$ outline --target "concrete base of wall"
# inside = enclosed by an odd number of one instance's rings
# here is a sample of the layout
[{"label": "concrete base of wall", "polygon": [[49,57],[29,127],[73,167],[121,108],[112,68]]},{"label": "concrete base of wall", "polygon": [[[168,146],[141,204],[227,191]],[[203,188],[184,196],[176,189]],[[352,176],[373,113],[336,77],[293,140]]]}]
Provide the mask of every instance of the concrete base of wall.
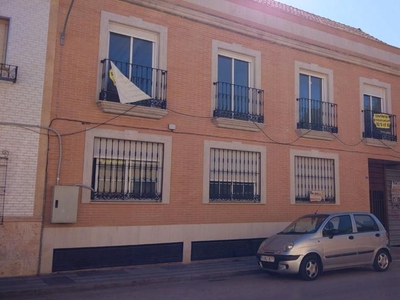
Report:
[{"label": "concrete base of wall", "polygon": [[38,272],[38,267],[40,243],[41,221],[9,220],[6,219],[0,227],[0,277],[26,276],[31,275],[36,275]]},{"label": "concrete base of wall", "polygon": [[43,234],[43,242],[40,273],[43,274],[52,272],[52,268],[54,249],[119,246],[146,245],[165,243],[183,243],[183,263],[189,263],[191,260],[192,248],[192,242],[199,241],[215,241],[241,239],[250,239],[268,237],[283,229],[289,223],[283,222],[272,222],[268,223],[221,224],[168,225],[160,226],[134,226],[112,227],[99,227],[45,228]]}]

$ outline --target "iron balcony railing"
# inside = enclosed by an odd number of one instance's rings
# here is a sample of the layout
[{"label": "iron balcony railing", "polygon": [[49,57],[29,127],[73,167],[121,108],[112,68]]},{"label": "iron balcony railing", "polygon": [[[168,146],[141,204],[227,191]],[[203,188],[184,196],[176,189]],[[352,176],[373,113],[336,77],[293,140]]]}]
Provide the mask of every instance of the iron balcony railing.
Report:
[{"label": "iron balcony railing", "polygon": [[9,65],[0,63],[0,80],[6,81],[10,81],[14,83],[17,81],[18,70],[18,66]]},{"label": "iron balcony railing", "polygon": [[297,124],[297,129],[308,129],[312,130],[329,132],[334,133],[338,133],[337,114],[337,105],[333,103],[316,100],[305,98],[298,98],[296,99],[299,103],[299,120]]},{"label": "iron balcony railing", "polygon": [[[139,105],[166,109],[167,81],[167,71],[159,69],[138,65],[117,61],[113,61],[117,68],[134,84],[152,99],[135,102],[135,104]],[[108,59],[104,59],[101,61],[102,65],[102,81],[99,99],[114,102],[119,102],[118,92],[114,84],[110,78],[109,72],[111,67],[110,60]]]},{"label": "iron balcony railing", "polygon": [[263,104],[264,91],[260,89],[221,82],[214,82],[215,90],[215,102],[214,117],[219,117],[264,123],[263,109],[264,111]]},{"label": "iron balcony railing", "polygon": [[397,141],[397,135],[396,116],[391,114],[379,112],[375,112],[371,110],[363,110],[364,116],[364,127],[363,138],[371,138],[375,139],[393,141]]}]

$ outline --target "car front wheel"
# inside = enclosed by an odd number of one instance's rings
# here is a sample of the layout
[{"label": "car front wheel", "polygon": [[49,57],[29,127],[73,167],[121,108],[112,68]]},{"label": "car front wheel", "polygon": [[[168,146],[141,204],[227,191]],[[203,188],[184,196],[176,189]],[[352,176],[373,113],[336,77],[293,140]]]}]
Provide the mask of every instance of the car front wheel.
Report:
[{"label": "car front wheel", "polygon": [[299,274],[302,279],[307,281],[311,281],[317,279],[317,278],[320,274],[322,270],[321,264],[319,258],[315,255],[309,255],[304,258],[300,266]]},{"label": "car front wheel", "polygon": [[380,250],[376,255],[373,266],[376,271],[381,272],[388,270],[390,263],[390,259],[388,253],[384,250]]}]

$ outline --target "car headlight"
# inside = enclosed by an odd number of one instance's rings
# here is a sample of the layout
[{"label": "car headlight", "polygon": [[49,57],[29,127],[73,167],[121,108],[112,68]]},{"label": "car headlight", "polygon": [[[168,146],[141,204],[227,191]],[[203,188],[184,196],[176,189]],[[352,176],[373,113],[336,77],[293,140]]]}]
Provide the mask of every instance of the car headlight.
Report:
[{"label": "car headlight", "polygon": [[291,243],[286,243],[288,244],[284,245],[283,250],[283,252],[287,252],[291,250],[293,248],[294,244],[293,242],[289,242]]}]

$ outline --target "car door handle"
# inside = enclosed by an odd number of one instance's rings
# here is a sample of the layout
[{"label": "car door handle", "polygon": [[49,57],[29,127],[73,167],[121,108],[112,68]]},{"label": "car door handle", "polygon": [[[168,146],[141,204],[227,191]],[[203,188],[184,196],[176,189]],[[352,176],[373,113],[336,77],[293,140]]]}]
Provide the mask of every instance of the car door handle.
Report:
[{"label": "car door handle", "polygon": [[378,233],[375,234],[376,237],[380,237],[380,234]]},{"label": "car door handle", "polygon": [[348,239],[353,240],[354,238],[354,236],[350,235],[348,238]]}]

